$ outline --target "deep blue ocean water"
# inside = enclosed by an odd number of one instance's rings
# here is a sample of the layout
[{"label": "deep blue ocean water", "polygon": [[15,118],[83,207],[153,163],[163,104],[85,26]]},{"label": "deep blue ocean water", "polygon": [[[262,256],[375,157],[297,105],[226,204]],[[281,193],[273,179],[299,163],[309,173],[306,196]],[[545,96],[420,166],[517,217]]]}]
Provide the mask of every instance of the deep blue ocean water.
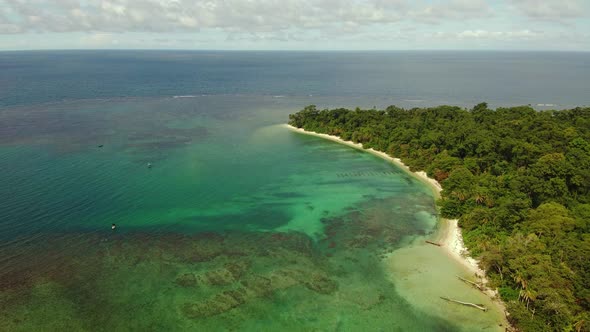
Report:
[{"label": "deep blue ocean water", "polygon": [[400,105],[417,106],[447,104],[470,105],[484,101],[497,106],[539,104],[560,108],[586,105],[590,104],[590,53],[544,52],[458,52],[451,51],[361,52],[296,52],[146,51],[40,51],[36,52],[0,52],[0,105],[9,106],[61,101],[65,100],[122,97],[190,95],[269,95],[373,98],[378,104],[381,99]]}]

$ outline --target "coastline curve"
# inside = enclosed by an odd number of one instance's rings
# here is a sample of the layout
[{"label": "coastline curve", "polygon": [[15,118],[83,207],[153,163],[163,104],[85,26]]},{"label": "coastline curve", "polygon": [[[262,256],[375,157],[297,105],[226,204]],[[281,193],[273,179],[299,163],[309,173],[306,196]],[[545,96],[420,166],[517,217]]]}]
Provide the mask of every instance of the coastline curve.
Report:
[{"label": "coastline curve", "polygon": [[[498,311],[503,313],[502,321],[497,327],[505,326],[511,329],[506,316],[507,312],[504,303],[500,300],[496,290],[493,290],[486,287],[488,281],[485,275],[485,271],[480,268],[477,260],[469,255],[468,249],[465,247],[457,219],[449,219],[439,218],[440,223],[436,233],[429,240],[437,241],[441,246],[445,254],[465,269],[472,276],[478,278],[485,287],[483,293],[492,300]],[[434,179],[427,176],[426,171],[418,171],[414,172],[398,158],[392,157],[384,152],[378,151],[372,148],[368,149],[364,148],[362,144],[344,140],[337,136],[314,132],[310,131],[287,124],[282,125],[293,132],[322,138],[369,153],[392,163],[423,183],[431,189],[435,197],[439,198],[440,194],[443,189],[440,183]],[[414,241],[412,249],[419,249],[421,250],[427,246],[423,243],[426,238],[421,238],[421,243]],[[398,258],[390,256],[383,259],[385,264],[391,266],[397,264],[393,261]],[[392,270],[396,270],[396,267],[390,268]]]}]

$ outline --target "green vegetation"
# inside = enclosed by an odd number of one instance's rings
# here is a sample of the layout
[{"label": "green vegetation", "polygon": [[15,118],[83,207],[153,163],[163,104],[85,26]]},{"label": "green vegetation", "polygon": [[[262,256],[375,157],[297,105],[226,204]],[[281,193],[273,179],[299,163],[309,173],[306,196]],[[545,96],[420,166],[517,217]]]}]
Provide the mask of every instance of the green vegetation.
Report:
[{"label": "green vegetation", "polygon": [[491,110],[482,102],[469,111],[451,106],[405,110],[391,105],[385,110],[318,110],[312,105],[290,116],[290,124],[306,130],[335,135],[400,158],[414,170],[423,170],[442,184],[443,190],[438,203],[443,217],[458,218],[466,244],[487,272],[492,286],[497,287],[508,308],[512,322],[523,331],[590,331],[590,107],[558,111],[538,111],[526,106]]}]

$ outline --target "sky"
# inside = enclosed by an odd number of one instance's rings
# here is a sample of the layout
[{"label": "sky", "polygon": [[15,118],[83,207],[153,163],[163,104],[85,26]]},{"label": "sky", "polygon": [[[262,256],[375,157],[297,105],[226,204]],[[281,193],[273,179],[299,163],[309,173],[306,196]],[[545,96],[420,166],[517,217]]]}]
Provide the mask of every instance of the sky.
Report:
[{"label": "sky", "polygon": [[183,49],[232,50],[521,50],[590,51],[590,0],[331,0],[54,0],[0,0],[0,50],[63,49]]}]

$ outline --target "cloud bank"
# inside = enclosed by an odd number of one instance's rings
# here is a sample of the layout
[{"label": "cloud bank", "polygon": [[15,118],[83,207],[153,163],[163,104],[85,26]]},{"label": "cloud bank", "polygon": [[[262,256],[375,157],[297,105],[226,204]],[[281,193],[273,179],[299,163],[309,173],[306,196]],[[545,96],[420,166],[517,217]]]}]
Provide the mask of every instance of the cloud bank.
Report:
[{"label": "cloud bank", "polygon": [[484,0],[457,0],[420,3],[408,0],[367,0],[363,1],[347,0],[270,0],[262,1],[240,0],[203,1],[185,0],[89,0],[85,1],[61,0],[1,0],[0,33],[51,32],[193,32],[208,28],[215,28],[231,31],[250,32],[279,31],[293,29],[321,29],[334,26],[343,27],[388,24],[404,21],[437,23],[447,19],[469,19],[491,15],[491,9]]},{"label": "cloud bank", "polygon": [[[266,43],[266,48],[280,48],[286,43],[300,49],[323,41],[340,42],[337,47],[345,47],[349,41],[352,48],[376,48],[379,42],[389,48],[469,48],[473,46],[493,48],[520,48],[518,41],[527,41],[527,47],[542,48],[552,45],[570,49],[587,49],[582,44],[590,44],[590,0],[333,0],[67,0],[0,0],[0,48],[15,48],[24,43],[34,48],[34,35],[47,35],[46,47],[91,47],[125,46],[136,47],[182,47],[183,43],[197,47],[206,47],[206,41],[216,41],[215,47],[225,48],[237,45],[249,48],[248,43]],[[66,40],[77,34],[84,34],[82,44],[59,44],[59,36]],[[137,40],[147,42],[141,46]]]}]

